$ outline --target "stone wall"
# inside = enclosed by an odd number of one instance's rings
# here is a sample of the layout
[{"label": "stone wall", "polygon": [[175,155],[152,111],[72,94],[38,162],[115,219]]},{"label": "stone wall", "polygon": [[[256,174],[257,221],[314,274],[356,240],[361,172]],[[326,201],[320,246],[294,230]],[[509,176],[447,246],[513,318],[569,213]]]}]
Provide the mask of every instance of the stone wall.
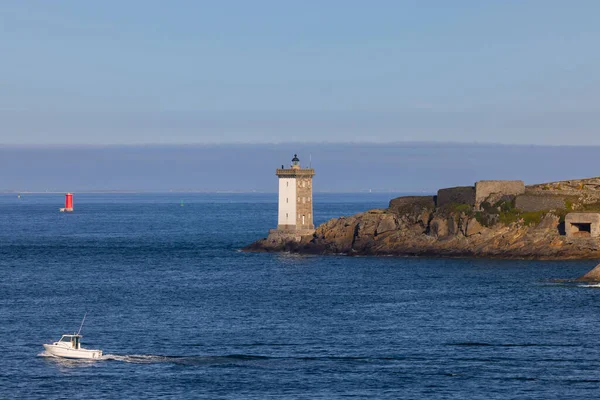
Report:
[{"label": "stone wall", "polygon": [[548,195],[534,194],[525,194],[516,197],[515,206],[518,209],[525,212],[534,212],[550,210],[561,210],[566,208],[566,201],[569,200],[573,201],[573,197],[571,196]]},{"label": "stone wall", "polygon": [[585,189],[581,190],[574,189],[567,187],[562,187],[559,189],[554,188],[546,189],[538,189],[538,186],[528,186],[525,194],[554,197],[563,197],[572,199],[573,203],[582,204],[586,205],[600,203],[600,191],[590,190]]},{"label": "stone wall", "polygon": [[440,207],[450,204],[454,203],[459,204],[467,204],[474,207],[476,198],[475,191],[475,187],[469,186],[465,187],[459,187],[447,188],[438,190],[437,199],[437,206]]},{"label": "stone wall", "polygon": [[395,213],[400,214],[404,214],[412,212],[417,209],[434,209],[436,205],[436,196],[402,196],[404,197],[393,198],[389,203],[388,210]]},{"label": "stone wall", "polygon": [[475,187],[475,206],[479,207],[490,195],[495,194],[509,195],[516,196],[525,193],[525,186],[523,181],[517,180],[512,181],[506,180],[485,180],[476,182]]}]

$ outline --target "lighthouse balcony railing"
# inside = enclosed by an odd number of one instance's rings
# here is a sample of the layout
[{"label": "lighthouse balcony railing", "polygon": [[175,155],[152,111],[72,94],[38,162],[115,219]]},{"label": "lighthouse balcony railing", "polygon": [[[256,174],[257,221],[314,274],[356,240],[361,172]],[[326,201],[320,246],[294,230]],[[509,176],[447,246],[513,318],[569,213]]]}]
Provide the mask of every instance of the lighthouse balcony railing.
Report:
[{"label": "lighthouse balcony railing", "polygon": [[314,176],[314,169],[310,168],[303,168],[293,169],[295,168],[283,169],[279,168],[277,169],[276,170],[276,175],[281,176]]}]

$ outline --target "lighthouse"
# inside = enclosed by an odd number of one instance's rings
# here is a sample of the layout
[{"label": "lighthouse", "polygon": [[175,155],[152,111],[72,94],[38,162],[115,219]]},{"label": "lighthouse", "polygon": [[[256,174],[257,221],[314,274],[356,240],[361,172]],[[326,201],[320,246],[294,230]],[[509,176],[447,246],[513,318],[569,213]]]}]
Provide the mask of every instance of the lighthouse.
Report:
[{"label": "lighthouse", "polygon": [[280,233],[288,233],[298,235],[305,235],[314,233],[313,214],[312,181],[314,174],[314,169],[310,168],[302,168],[298,157],[295,153],[289,168],[279,168],[275,171],[279,179],[278,222],[277,231]]}]

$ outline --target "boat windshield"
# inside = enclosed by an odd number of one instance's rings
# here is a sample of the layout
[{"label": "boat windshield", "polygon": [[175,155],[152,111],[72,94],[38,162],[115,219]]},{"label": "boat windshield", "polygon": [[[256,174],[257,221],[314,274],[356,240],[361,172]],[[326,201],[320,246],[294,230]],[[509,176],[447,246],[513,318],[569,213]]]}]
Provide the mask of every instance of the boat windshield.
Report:
[{"label": "boat windshield", "polygon": [[71,337],[63,336],[60,340],[60,342],[71,342]]}]

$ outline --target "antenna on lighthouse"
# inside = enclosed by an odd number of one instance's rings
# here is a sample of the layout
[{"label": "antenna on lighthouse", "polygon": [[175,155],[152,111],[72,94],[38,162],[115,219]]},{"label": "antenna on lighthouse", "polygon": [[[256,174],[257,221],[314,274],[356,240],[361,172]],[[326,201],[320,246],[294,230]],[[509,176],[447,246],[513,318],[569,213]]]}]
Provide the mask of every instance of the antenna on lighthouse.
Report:
[{"label": "antenna on lighthouse", "polygon": [[312,155],[313,154],[309,153],[309,168],[312,168]]}]

